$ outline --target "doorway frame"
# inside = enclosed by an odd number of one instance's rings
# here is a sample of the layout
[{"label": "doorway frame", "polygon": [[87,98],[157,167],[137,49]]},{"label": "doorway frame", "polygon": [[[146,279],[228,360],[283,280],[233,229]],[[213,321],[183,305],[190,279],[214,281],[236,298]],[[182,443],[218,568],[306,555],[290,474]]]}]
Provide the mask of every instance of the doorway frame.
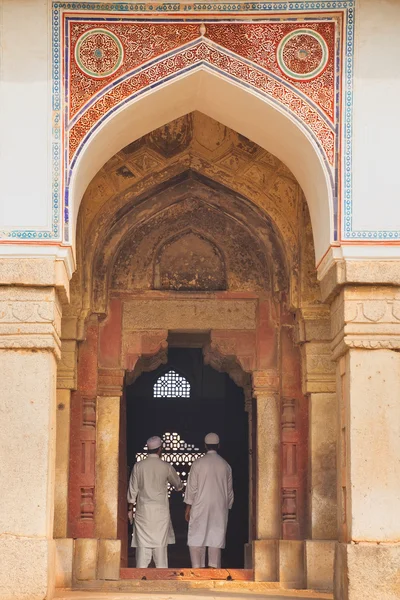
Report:
[{"label": "doorway frame", "polygon": [[[118,536],[118,523],[123,513],[123,502],[118,491],[121,400],[123,396],[124,379],[132,381],[144,371],[152,371],[166,361],[168,331],[200,332],[205,330],[204,323],[210,324],[210,342],[204,350],[205,363],[227,374],[244,390],[251,432],[253,404],[256,408],[256,447],[251,449],[255,456],[250,465],[249,493],[256,492],[249,501],[251,523],[255,524],[246,552],[245,566],[251,568],[255,581],[279,581],[279,563],[285,548],[281,543],[295,541],[295,535],[283,537],[283,508],[287,519],[293,524],[306,517],[297,512],[296,497],[285,503],[284,484],[285,466],[282,462],[282,407],[286,396],[295,396],[289,421],[293,430],[299,422],[295,404],[305,400],[301,385],[301,358],[299,348],[294,344],[292,327],[289,336],[282,302],[278,308],[272,294],[235,293],[227,292],[205,293],[147,292],[139,294],[113,294],[110,300],[107,318],[100,320],[98,315],[92,315],[87,322],[85,340],[80,347],[78,370],[78,390],[72,394],[69,505],[69,536],[75,538],[74,581],[78,587],[82,579],[81,568],[88,550],[96,557],[92,579],[120,579],[121,542]],[[282,367],[280,356],[284,330],[292,348],[288,355],[292,373],[290,377],[285,376],[289,366]],[[292,473],[291,488],[306,494],[306,467],[298,478]],[[294,582],[297,587],[304,587],[304,572],[300,556],[293,568],[302,574]],[[303,461],[306,465],[307,443],[303,439]],[[291,445],[299,457],[301,453],[292,438]],[[295,542],[303,545],[304,537]],[[143,322],[151,325],[144,329]],[[181,327],[177,327],[177,314]]]}]

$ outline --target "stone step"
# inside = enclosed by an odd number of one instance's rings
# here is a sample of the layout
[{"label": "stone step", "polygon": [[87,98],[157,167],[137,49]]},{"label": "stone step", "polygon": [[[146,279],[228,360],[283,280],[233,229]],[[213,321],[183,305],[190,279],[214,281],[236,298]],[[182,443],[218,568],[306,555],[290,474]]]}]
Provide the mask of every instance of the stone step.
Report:
[{"label": "stone step", "polygon": [[152,600],[243,600],[247,599],[258,600],[265,598],[269,600],[293,600],[297,599],[312,600],[332,600],[334,595],[310,590],[288,590],[279,588],[279,584],[262,582],[223,582],[219,581],[207,582],[211,587],[204,587],[205,582],[140,581],[122,582],[113,582],[109,581],[99,586],[96,581],[97,589],[88,589],[90,581],[84,584],[85,589],[65,590],[57,590],[56,595],[57,600],[149,600],[149,592]]},{"label": "stone step", "polygon": [[147,589],[142,589],[135,591],[97,590],[98,591],[78,590],[71,591],[63,590],[57,590],[55,597],[58,600],[149,600],[149,593],[151,593],[150,600],[262,600],[268,598],[268,600],[295,600],[299,599],[308,600],[333,600],[332,594],[327,594],[310,590],[288,590],[267,588],[259,583],[252,582],[254,584],[247,589],[234,589],[229,591],[226,587],[221,589],[219,585],[216,589],[197,589],[174,591],[172,592],[166,589],[162,591],[156,591],[146,586]]}]

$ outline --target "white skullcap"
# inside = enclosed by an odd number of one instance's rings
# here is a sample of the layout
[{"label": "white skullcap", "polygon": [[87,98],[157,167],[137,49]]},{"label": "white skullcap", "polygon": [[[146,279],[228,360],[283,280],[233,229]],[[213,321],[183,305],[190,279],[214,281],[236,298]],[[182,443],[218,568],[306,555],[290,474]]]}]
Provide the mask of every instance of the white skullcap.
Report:
[{"label": "white skullcap", "polygon": [[210,433],[206,435],[204,441],[206,445],[212,445],[219,444],[220,440],[218,435],[214,433]]},{"label": "white skullcap", "polygon": [[162,441],[160,437],[156,436],[151,436],[147,441],[147,446],[148,450],[153,450],[158,448],[162,446]]}]

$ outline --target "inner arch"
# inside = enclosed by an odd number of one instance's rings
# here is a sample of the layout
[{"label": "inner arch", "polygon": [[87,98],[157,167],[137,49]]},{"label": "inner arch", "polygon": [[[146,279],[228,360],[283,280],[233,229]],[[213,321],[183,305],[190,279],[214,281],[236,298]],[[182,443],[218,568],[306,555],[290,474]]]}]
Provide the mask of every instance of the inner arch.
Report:
[{"label": "inner arch", "polygon": [[317,262],[321,259],[334,239],[334,223],[333,192],[329,172],[311,135],[288,114],[254,91],[219,74],[215,74],[203,65],[195,70],[149,91],[113,113],[95,132],[81,154],[74,168],[70,186],[71,220],[73,227],[73,241],[75,237],[77,215],[82,197],[90,181],[106,161],[125,146],[153,130],[192,111],[199,111],[246,137],[279,158],[293,173],[304,191],[310,211]]}]

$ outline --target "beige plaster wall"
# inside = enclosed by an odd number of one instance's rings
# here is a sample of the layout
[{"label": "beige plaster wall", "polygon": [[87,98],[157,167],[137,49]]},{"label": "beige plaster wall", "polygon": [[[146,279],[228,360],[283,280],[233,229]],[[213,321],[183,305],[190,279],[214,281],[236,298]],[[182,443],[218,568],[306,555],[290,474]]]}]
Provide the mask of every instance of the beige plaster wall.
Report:
[{"label": "beige plaster wall", "polygon": [[[354,106],[353,129],[353,220],[355,229],[380,230],[399,230],[400,210],[398,199],[400,192],[396,141],[400,128],[400,116],[397,99],[400,94],[400,65],[398,58],[400,51],[400,42],[398,34],[400,23],[400,3],[396,0],[356,0],[355,41]],[[393,254],[398,254],[398,249],[388,248]],[[379,114],[379,119],[370,119],[373,114]]]},{"label": "beige plaster wall", "polygon": [[[2,200],[0,210],[0,229],[20,227],[27,229],[33,227],[48,227],[51,207],[51,185],[49,163],[49,146],[51,126],[50,97],[50,77],[51,69],[49,13],[49,2],[42,0],[2,0],[0,10],[1,67],[0,78],[0,196]],[[21,149],[23,145],[24,156],[29,156],[29,160],[24,161],[23,176],[19,175]]]}]

